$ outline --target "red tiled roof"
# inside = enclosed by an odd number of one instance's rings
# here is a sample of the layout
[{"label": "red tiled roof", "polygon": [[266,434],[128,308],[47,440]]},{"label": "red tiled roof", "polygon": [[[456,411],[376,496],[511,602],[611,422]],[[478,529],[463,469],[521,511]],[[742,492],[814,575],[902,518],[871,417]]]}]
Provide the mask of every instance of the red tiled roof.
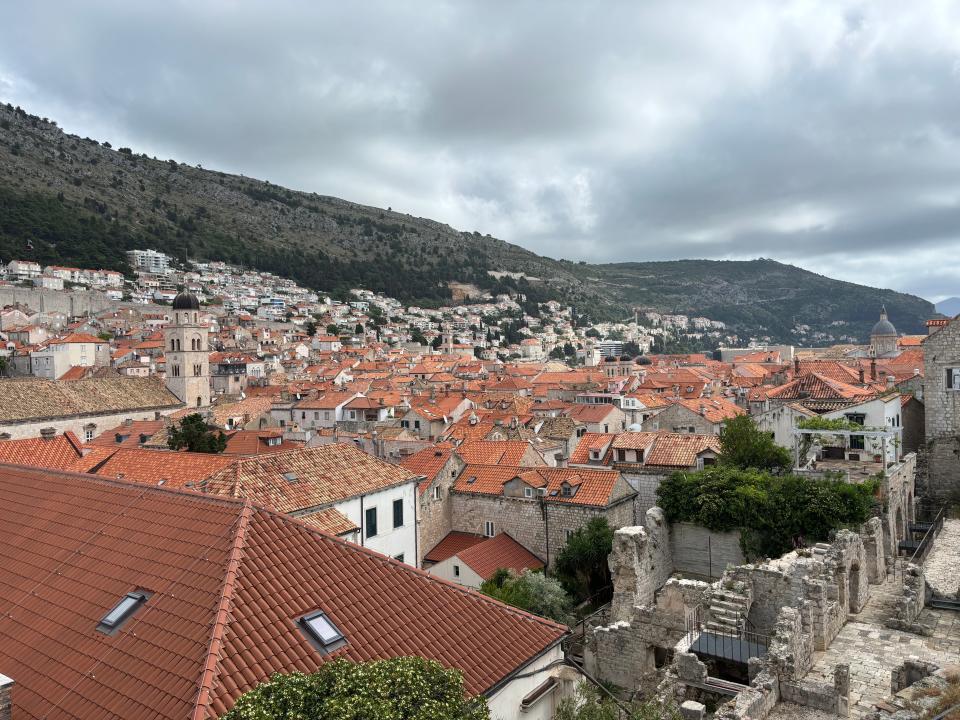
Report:
[{"label": "red tiled roof", "polygon": [[376,458],[348,444],[336,443],[322,446],[257,456],[232,458],[231,465],[210,476],[201,487],[207,493],[246,498],[281,512],[290,512],[322,506],[410,482],[416,475],[404,468]]},{"label": "red tiled roof", "polygon": [[510,570],[518,574],[525,569],[536,570],[544,567],[544,563],[535,555],[515,540],[508,533],[501,533],[496,536],[472,545],[456,554],[459,559],[485,580],[489,579],[498,569],[503,568]]},{"label": "red tiled roof", "polygon": [[695,466],[697,455],[707,450],[719,453],[721,448],[719,438],[713,435],[708,435],[673,433],[659,433],[652,448],[647,452],[645,458],[645,465],[650,466],[685,468]]},{"label": "red tiled roof", "polygon": [[721,398],[701,398],[697,399],[689,399],[680,400],[679,403],[693,412],[705,418],[708,422],[717,423],[745,414],[745,410],[729,400]]},{"label": "red tiled roof", "polygon": [[438,563],[463,551],[472,546],[483,542],[486,538],[481,535],[457,531],[451,531],[432,549],[424,556],[424,562]]},{"label": "red tiled roof", "polygon": [[419,485],[418,489],[421,494],[427,489],[450,458],[452,450],[452,446],[446,443],[440,445],[427,447],[400,460],[399,465],[414,474],[421,475],[425,478]]},{"label": "red tiled roof", "polygon": [[143,484],[156,485],[162,482],[165,486],[179,488],[196,486],[202,481],[235,462],[236,458],[217,454],[198,453],[138,448],[118,448],[105,463],[96,469],[96,474],[105,477],[120,479]]},{"label": "red tiled roof", "polygon": [[[148,439],[166,427],[165,420],[144,420],[142,421],[133,421],[128,424],[124,423],[105,431],[86,445],[91,446],[110,447],[114,448],[123,447],[139,447],[141,436],[146,436]],[[117,439],[118,434],[122,439],[118,443]]]},{"label": "red tiled roof", "polygon": [[[17,681],[12,693],[13,717],[211,719],[230,709],[237,697],[276,672],[313,671],[326,660],[339,657],[359,661],[418,654],[463,671],[467,693],[483,693],[563,638],[567,628],[446,582],[381,555],[314,530],[295,520],[239,501],[44,470],[2,466],[0,470],[0,607],[0,667]],[[347,645],[329,655],[321,655],[296,627],[297,617],[322,609],[347,638]],[[95,626],[125,594],[139,588],[153,593],[112,637],[99,632]]]},{"label": "red tiled roof", "polygon": [[[457,453],[467,464],[498,464],[519,466],[523,464],[524,455],[531,446],[527,441],[507,441],[467,440],[455,449]],[[545,464],[544,461],[536,464]]]},{"label": "red tiled roof", "polygon": [[108,457],[111,453],[99,448],[84,447],[74,433],[69,431],[49,439],[40,438],[0,441],[0,463],[5,463],[79,472],[86,472]]},{"label": "red tiled roof", "polygon": [[333,535],[341,536],[358,531],[359,527],[352,521],[335,508],[328,508],[306,515],[298,516],[298,520],[313,528],[327,533]]},{"label": "red tiled roof", "polygon": [[579,440],[569,459],[569,464],[573,465],[576,464],[581,465],[590,463],[593,459],[591,456],[591,450],[602,450],[603,447],[613,441],[616,435],[611,433],[594,433],[586,432]]},{"label": "red tiled roof", "polygon": [[[275,430],[242,430],[233,432],[228,435],[227,444],[224,454],[229,455],[254,455],[287,451],[302,448],[305,443],[281,439],[284,431],[277,429]],[[270,445],[269,441],[276,438],[280,438],[280,444]]]},{"label": "red tiled roof", "polygon": [[[529,468],[494,465],[467,465],[455,481],[453,488],[456,492],[474,494],[502,496],[504,484],[517,477],[529,486],[546,489],[545,501],[602,507],[608,506],[614,498],[613,493],[620,473],[605,469],[564,468],[546,467]],[[563,496],[560,491],[564,482],[578,489],[572,496]]]}]

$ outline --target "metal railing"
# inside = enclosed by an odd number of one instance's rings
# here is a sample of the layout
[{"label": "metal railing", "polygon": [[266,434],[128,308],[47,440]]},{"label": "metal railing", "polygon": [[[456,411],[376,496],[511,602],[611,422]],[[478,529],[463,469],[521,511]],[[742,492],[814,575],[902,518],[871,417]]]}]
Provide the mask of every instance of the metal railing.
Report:
[{"label": "metal railing", "polygon": [[[924,531],[919,541],[905,540],[898,542],[898,553],[894,565],[894,578],[899,577],[902,583],[906,567],[911,564],[922,564],[925,560],[932,547],[937,536],[943,528],[947,509],[947,505],[940,507],[931,520],[926,522],[921,521],[907,522],[906,527],[906,533],[908,537],[913,538],[914,534],[922,529]],[[912,554],[908,557],[899,553],[913,548]],[[912,546],[916,542],[916,547]]]}]

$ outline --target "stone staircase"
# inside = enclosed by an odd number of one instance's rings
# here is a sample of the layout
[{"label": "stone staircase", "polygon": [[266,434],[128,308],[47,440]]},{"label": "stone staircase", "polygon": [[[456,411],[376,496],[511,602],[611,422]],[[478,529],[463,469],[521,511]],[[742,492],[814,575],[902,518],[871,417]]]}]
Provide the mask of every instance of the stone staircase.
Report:
[{"label": "stone staircase", "polygon": [[736,582],[726,587],[722,585],[711,589],[707,602],[706,621],[703,626],[704,631],[730,635],[740,635],[744,629],[752,600],[749,589],[744,583]]}]

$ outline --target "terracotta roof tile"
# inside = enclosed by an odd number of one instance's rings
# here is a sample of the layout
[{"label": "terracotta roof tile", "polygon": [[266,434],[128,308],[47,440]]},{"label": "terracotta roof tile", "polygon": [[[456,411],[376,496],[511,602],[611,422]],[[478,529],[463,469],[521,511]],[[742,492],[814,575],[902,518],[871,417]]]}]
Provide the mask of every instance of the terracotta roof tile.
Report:
[{"label": "terracotta roof tile", "polygon": [[[502,496],[504,484],[517,477],[531,487],[542,487],[546,489],[545,501],[600,507],[607,507],[614,499],[614,490],[621,473],[605,469],[564,468],[544,467],[531,468],[483,465],[467,465],[454,483],[453,490],[462,493]],[[572,496],[562,496],[561,489],[564,483],[578,488]]]},{"label": "terracotta roof tile", "polygon": [[82,445],[74,433],[69,431],[49,439],[40,438],[0,441],[0,463],[5,463],[79,472],[86,472],[106,459],[112,451]]},{"label": "terracotta roof tile", "polygon": [[0,380],[0,422],[17,422],[83,414],[121,413],[132,410],[174,408],[183,405],[157,378],[116,377],[79,380],[68,383],[61,383],[36,378],[24,379]]},{"label": "terracotta roof tile", "polygon": [[[0,466],[0,606],[0,665],[17,683],[12,695],[14,717],[92,718],[217,718],[231,707],[236,698],[275,672],[312,671],[331,657],[361,661],[407,655],[421,655],[464,671],[467,692],[481,694],[563,638],[567,629],[313,529],[293,519],[234,500],[51,471]],[[347,645],[329,656],[320,655],[295,626],[297,617],[321,608],[346,636]],[[154,594],[112,637],[99,632],[95,626],[125,594],[140,587]]]},{"label": "terracotta roof tile", "polygon": [[438,563],[461,552],[472,546],[483,542],[486,538],[481,535],[457,531],[451,531],[432,549],[424,556],[424,562]]},{"label": "terracotta roof tile", "polygon": [[503,568],[510,570],[517,574],[525,569],[536,570],[544,567],[543,561],[506,533],[501,533],[496,536],[473,545],[455,554],[459,559],[485,580],[489,579],[498,569]]}]

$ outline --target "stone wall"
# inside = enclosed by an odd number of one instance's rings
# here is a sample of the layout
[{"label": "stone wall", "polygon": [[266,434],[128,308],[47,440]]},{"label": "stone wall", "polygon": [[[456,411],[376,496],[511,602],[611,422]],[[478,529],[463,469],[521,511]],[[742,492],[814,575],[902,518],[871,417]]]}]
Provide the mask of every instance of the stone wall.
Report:
[{"label": "stone wall", "polygon": [[541,503],[535,499],[518,498],[499,496],[485,496],[454,492],[451,495],[451,522],[453,530],[483,534],[485,521],[493,521],[495,533],[506,532],[553,568],[558,554],[566,543],[567,530],[574,531],[585,525],[594,517],[605,517],[613,529],[635,525],[633,495],[626,497],[609,507],[604,508],[568,503]]},{"label": "stone wall", "polygon": [[886,570],[882,523],[879,517],[874,517],[867,521],[860,529],[860,533],[864,547],[867,581],[872,584],[880,584],[885,580]]},{"label": "stone wall", "polygon": [[839,664],[835,666],[833,683],[826,683],[809,680],[805,680],[797,682],[787,681],[781,681],[779,687],[781,699],[785,701],[831,713],[841,717],[847,717],[849,713],[849,666],[845,664]]},{"label": "stone wall", "polygon": [[929,630],[918,623],[921,612],[926,604],[927,590],[923,566],[910,563],[903,569],[903,584],[901,593],[898,597],[894,616],[887,621],[887,626],[892,628],[926,635],[931,634]]},{"label": "stone wall", "polygon": [[[427,488],[419,493],[418,520],[418,529],[419,535],[418,544],[419,550],[418,567],[422,567],[422,559],[431,550],[453,529],[452,518],[452,503],[450,490],[457,474],[462,471],[464,463],[456,453],[451,453],[450,457]],[[440,499],[434,499],[434,486],[439,486],[441,494]]]},{"label": "stone wall", "polygon": [[657,505],[657,490],[661,482],[666,478],[666,474],[653,472],[648,474],[634,471],[630,472],[624,471],[623,476],[634,490],[638,492],[635,502],[637,510],[637,517],[641,519],[649,509]]},{"label": "stone wall", "polygon": [[701,526],[688,523],[672,523],[670,530],[670,544],[674,570],[683,574],[712,579],[720,576],[728,565],[739,565],[746,562],[741,549],[739,532],[713,532]]},{"label": "stone wall", "polygon": [[947,371],[960,366],[960,322],[954,321],[924,340],[924,365],[923,399],[925,412],[925,431],[928,450],[928,466],[927,489],[930,494],[941,500],[948,500],[960,491],[960,413],[960,389],[946,387]]},{"label": "stone wall", "polygon": [[103,293],[92,291],[76,291],[33,289],[14,287],[2,287],[0,291],[0,307],[19,303],[39,312],[59,312],[71,317],[90,315],[112,308],[117,304]]}]

